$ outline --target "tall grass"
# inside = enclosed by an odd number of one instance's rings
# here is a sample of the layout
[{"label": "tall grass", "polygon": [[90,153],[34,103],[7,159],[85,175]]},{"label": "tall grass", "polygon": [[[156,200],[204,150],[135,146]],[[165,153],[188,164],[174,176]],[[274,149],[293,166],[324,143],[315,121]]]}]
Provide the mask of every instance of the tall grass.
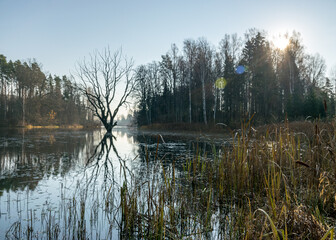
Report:
[{"label": "tall grass", "polygon": [[[186,158],[182,169],[176,167],[174,163],[165,164],[163,159],[158,158],[157,150],[151,163],[147,156],[146,175],[127,174],[125,168],[123,170],[125,177],[120,185],[114,185],[103,192],[104,198],[97,197],[96,209],[86,208],[86,197],[74,198],[69,203],[65,203],[64,218],[65,225],[54,222],[52,214],[46,215],[48,224],[44,235],[51,239],[65,238],[87,239],[90,235],[86,227],[89,221],[92,225],[97,220],[98,208],[111,228],[100,231],[118,230],[120,239],[271,239],[334,239],[334,229],[336,222],[336,135],[334,131],[327,131],[316,122],[312,136],[290,131],[287,124],[283,125],[256,137],[247,122],[239,132],[233,134],[233,145],[219,150],[214,148],[211,158],[197,148],[192,156]],[[25,229],[17,222],[8,232],[8,236],[23,235],[33,239],[36,232],[32,222]],[[90,238],[99,238],[99,230],[95,235]],[[85,211],[90,211],[89,216]],[[68,230],[58,230],[64,228]]]},{"label": "tall grass", "polygon": [[146,186],[147,190],[146,194],[142,194],[139,188],[133,189],[132,193],[128,192],[128,197],[133,200],[124,201],[132,211],[132,218],[142,219],[137,227],[132,220],[132,234],[146,238],[167,238],[179,239],[184,237],[213,236],[217,238],[246,239],[268,238],[281,239],[332,239],[335,224],[336,202],[336,181],[335,176],[336,166],[334,153],[335,149],[335,132],[325,132],[316,122],[312,139],[303,134],[298,134],[289,130],[288,126],[281,127],[258,138],[253,138],[249,127],[245,127],[233,137],[235,140],[232,146],[222,150],[220,156],[215,150],[211,159],[197,153],[191,158],[186,160],[182,173],[178,176],[173,166],[168,169],[161,168],[162,178],[149,181]]}]

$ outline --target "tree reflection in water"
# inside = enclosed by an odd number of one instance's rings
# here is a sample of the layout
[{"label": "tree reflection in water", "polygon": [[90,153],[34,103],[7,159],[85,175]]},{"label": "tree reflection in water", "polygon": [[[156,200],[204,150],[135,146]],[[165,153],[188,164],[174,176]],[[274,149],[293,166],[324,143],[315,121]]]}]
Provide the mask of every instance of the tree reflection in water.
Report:
[{"label": "tree reflection in water", "polygon": [[[112,132],[116,135],[108,134],[102,135],[99,131],[93,134],[89,145],[85,145],[78,157],[81,161],[75,172],[71,172],[63,179],[59,178],[61,189],[55,189],[53,202],[41,203],[42,209],[35,216],[41,216],[41,219],[31,216],[32,209],[27,207],[17,210],[19,211],[16,222],[11,221],[11,225],[3,228],[9,237],[18,236],[28,238],[37,233],[40,238],[53,239],[56,235],[66,239],[78,239],[82,238],[99,239],[149,237],[152,232],[156,232],[157,236],[161,236],[164,228],[169,229],[169,234],[173,238],[193,233],[195,228],[202,228],[202,220],[194,217],[199,216],[207,216],[206,201],[211,194],[204,186],[199,190],[183,172],[185,167],[193,163],[185,157],[189,150],[189,144],[156,136],[140,136],[126,130]],[[59,152],[72,145],[78,143],[78,139],[73,138],[73,134],[69,134],[72,137],[59,148]],[[27,213],[29,224],[20,217],[21,212]],[[57,145],[59,140],[55,134],[56,141],[52,145]],[[51,185],[47,185],[45,189],[53,189]],[[26,199],[21,198],[17,201],[28,200],[28,193]],[[187,199],[199,199],[192,202]],[[124,153],[130,156],[123,157]],[[199,159],[190,157],[192,160]]]},{"label": "tree reflection in water", "polygon": [[87,159],[86,165],[86,169],[88,178],[87,183],[95,183],[99,179],[103,179],[104,184],[120,184],[120,182],[116,181],[115,173],[115,169],[116,165],[119,165],[121,171],[122,171],[120,175],[124,174],[123,175],[125,179],[129,174],[133,175],[131,171],[126,164],[126,160],[122,158],[119,154],[117,149],[114,143],[118,139],[114,135],[110,133],[106,133],[103,137],[99,143],[95,148],[92,155]]},{"label": "tree reflection in water", "polygon": [[49,178],[63,178],[72,174],[81,168],[83,164],[83,159],[87,159],[86,155],[90,157],[93,150],[93,131],[71,131],[73,132],[64,131],[42,130],[44,129],[31,130],[20,129],[20,130],[0,131],[0,198],[4,192],[11,192],[24,191],[28,189],[31,191],[35,191],[40,182]]},{"label": "tree reflection in water", "polygon": [[[23,159],[41,151],[41,155],[37,155],[39,162],[36,166],[32,164],[31,168],[21,167],[26,172],[35,179],[41,175],[41,179],[36,180],[37,189],[26,190],[26,195],[14,192],[12,178],[19,179],[21,172],[16,171],[17,167],[13,167],[14,173],[0,181],[0,187],[6,188],[7,184],[12,190],[8,192],[4,198],[0,194],[1,205],[6,200],[11,208],[11,216],[12,220],[0,228],[0,238],[7,236],[15,238],[16,236],[28,238],[35,234],[42,238],[53,238],[57,235],[67,239],[85,237],[89,231],[92,239],[107,238],[117,235],[120,207],[120,190],[124,183],[130,179],[131,171],[128,166],[129,162],[122,158],[123,152],[118,152],[117,147],[124,151],[123,132],[119,131],[112,134],[101,135],[100,130],[86,136],[81,133],[61,133],[61,138],[56,131],[52,143],[46,140],[52,139],[49,134],[34,135],[25,140],[25,146],[20,139],[19,147],[24,149]],[[19,206],[16,210],[9,200],[9,194],[15,195]],[[21,218],[21,214],[28,214],[29,225]],[[18,152],[17,146],[13,151],[6,155],[11,156]],[[71,148],[83,143],[78,153],[76,149]],[[23,187],[27,186],[27,182],[20,181]],[[21,207],[22,203],[29,202],[33,203]],[[31,217],[30,212],[36,212],[37,215]],[[39,195],[46,190],[51,193]],[[37,184],[45,180],[44,186]],[[118,144],[122,143],[120,148],[116,143],[118,137]],[[0,213],[5,208],[0,207]],[[36,200],[32,196],[38,195]],[[126,138],[130,137],[126,132]]]}]

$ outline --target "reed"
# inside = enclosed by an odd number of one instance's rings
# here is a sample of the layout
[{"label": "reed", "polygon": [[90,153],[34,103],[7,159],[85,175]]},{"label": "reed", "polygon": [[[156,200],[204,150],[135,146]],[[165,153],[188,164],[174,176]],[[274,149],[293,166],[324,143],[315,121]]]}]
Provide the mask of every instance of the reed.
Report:
[{"label": "reed", "polygon": [[[103,236],[109,236],[111,229],[118,229],[120,239],[290,239],[334,239],[334,227],[336,223],[336,166],[335,155],[336,145],[335,132],[322,128],[316,122],[312,137],[294,132],[285,124],[255,137],[249,121],[242,125],[241,130],[232,134],[233,145],[219,149],[214,148],[211,155],[202,152],[198,145],[193,156],[187,156],[182,168],[177,168],[175,162],[168,164],[158,157],[159,136],[156,152],[151,154],[155,159],[149,159],[150,154],[147,150],[146,169],[145,175],[128,174],[123,164],[120,165],[123,182],[119,185],[112,185],[102,192],[103,198],[97,195],[94,208],[88,208],[86,199],[89,195],[81,198],[73,197],[71,201],[64,200],[62,205],[64,221],[56,223],[59,217],[50,213],[46,217],[49,223],[45,226],[51,239],[64,238],[93,239]],[[17,223],[8,230],[8,236],[32,236],[38,231],[30,221],[25,229],[21,223]],[[94,236],[87,231],[88,222],[92,224],[102,218],[109,222],[109,229],[98,229]]]}]

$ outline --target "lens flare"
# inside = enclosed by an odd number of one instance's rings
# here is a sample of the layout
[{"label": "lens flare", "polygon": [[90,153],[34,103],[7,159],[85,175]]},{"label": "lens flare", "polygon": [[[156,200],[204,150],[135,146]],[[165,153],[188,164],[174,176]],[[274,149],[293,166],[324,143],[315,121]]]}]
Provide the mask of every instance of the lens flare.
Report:
[{"label": "lens flare", "polygon": [[218,78],[215,83],[216,88],[219,89],[224,89],[227,84],[227,82],[225,78],[221,77],[222,78]]},{"label": "lens flare", "polygon": [[237,67],[235,71],[237,74],[243,74],[245,71],[245,67],[241,65],[237,66]]}]

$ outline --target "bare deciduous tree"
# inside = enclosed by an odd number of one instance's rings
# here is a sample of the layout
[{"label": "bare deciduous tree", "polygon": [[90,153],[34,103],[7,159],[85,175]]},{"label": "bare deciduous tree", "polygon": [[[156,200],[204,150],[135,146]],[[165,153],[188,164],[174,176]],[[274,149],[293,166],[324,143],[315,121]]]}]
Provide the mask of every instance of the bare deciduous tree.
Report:
[{"label": "bare deciduous tree", "polygon": [[133,90],[134,89],[133,66],[133,61],[125,58],[121,50],[116,51],[112,53],[110,49],[106,48],[101,52],[96,52],[90,56],[89,60],[85,60],[77,65],[77,74],[81,81],[80,86],[81,91],[84,93],[89,103],[89,108],[93,111],[94,115],[98,117],[106,129],[107,133],[111,133],[113,128],[117,125],[116,116],[121,106],[127,104],[127,99]]},{"label": "bare deciduous tree", "polygon": [[306,67],[305,71],[307,80],[314,86],[316,86],[322,83],[324,83],[323,82],[325,78],[326,66],[324,58],[318,54],[314,54],[316,55],[306,55]]}]

